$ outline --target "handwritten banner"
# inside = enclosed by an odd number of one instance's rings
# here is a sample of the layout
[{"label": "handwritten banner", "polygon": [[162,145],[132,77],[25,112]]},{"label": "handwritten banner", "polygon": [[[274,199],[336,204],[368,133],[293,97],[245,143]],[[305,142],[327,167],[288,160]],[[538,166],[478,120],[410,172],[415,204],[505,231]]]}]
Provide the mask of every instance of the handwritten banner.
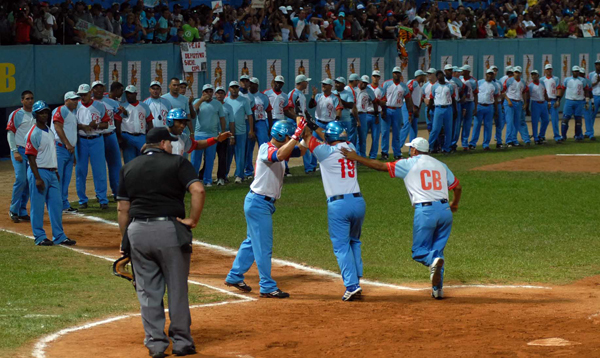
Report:
[{"label": "handwritten banner", "polygon": [[180,46],[183,65],[183,71],[187,73],[192,72],[201,72],[206,71],[207,62],[205,42],[192,42],[190,43],[182,43]]}]

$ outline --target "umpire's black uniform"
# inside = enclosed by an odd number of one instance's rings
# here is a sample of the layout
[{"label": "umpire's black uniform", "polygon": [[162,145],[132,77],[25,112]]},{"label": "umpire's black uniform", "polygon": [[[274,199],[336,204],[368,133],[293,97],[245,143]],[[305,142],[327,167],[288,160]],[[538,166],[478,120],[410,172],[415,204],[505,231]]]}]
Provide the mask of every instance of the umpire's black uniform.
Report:
[{"label": "umpire's black uniform", "polygon": [[[169,347],[169,339],[164,331],[165,319],[163,299],[166,285],[169,292],[168,298],[170,319],[169,336],[173,341],[173,352],[179,355],[196,353],[190,331],[191,319],[188,300],[188,286],[187,281],[189,273],[192,234],[189,228],[180,223],[175,218],[186,218],[184,199],[187,190],[191,184],[198,181],[198,177],[192,164],[181,156],[170,154],[160,149],[150,148],[123,167],[120,173],[120,183],[117,200],[130,202],[129,209],[130,221],[123,239],[122,250],[130,253],[135,274],[137,295],[141,306],[141,314],[145,331],[145,344],[153,357],[164,357],[163,352]],[[148,133],[146,143],[157,143],[177,140],[164,128],[155,128]]]}]

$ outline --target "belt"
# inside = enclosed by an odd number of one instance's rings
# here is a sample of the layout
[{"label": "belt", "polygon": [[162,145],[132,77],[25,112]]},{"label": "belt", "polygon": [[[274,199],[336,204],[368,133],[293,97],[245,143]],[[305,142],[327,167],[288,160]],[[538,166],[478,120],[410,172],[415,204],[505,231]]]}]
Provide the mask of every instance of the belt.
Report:
[{"label": "belt", "polygon": [[124,131],[123,133],[125,133],[129,135],[135,136],[139,136],[143,134],[144,133],[132,133]]},{"label": "belt", "polygon": [[134,217],[132,220],[132,222],[151,222],[166,221],[170,221],[172,220],[168,217],[160,217],[142,218]]},{"label": "belt", "polygon": [[386,107],[387,109],[394,110],[402,108],[401,106],[399,107]]},{"label": "belt", "polygon": [[62,143],[58,142],[56,142],[56,145],[61,147],[65,147],[64,146]]},{"label": "belt", "polygon": [[337,195],[327,198],[327,202],[329,203],[346,198],[349,198],[350,196],[357,197],[362,197],[362,193],[358,192],[358,193],[349,194]]},{"label": "belt", "polygon": [[415,206],[418,205],[423,206],[421,207],[432,206],[434,202],[439,202],[443,204],[449,203],[447,199],[442,199],[442,200],[431,202],[424,202],[415,204]]},{"label": "belt", "polygon": [[378,115],[378,112],[377,114],[374,112],[367,112],[367,114],[372,115]]},{"label": "belt", "polygon": [[57,168],[39,168],[37,169],[42,169],[55,172],[57,171]]},{"label": "belt", "polygon": [[103,133],[102,136],[107,137],[115,133],[113,132],[115,131],[108,133]]},{"label": "belt", "polygon": [[250,192],[258,196],[261,196],[267,201],[274,203],[276,202],[276,199],[271,197],[267,196],[254,192],[255,191],[250,190]]},{"label": "belt", "polygon": [[434,107],[439,108],[446,108],[452,106],[450,105],[437,105]]},{"label": "belt", "polygon": [[88,136],[84,136],[80,135],[80,138],[86,139],[90,140],[88,139],[93,139],[101,137],[99,136],[101,135]]},{"label": "belt", "polygon": [[544,101],[534,101],[535,103],[542,104],[547,103]]},{"label": "belt", "polygon": [[478,103],[478,105],[486,107],[491,105],[493,104],[490,104]]}]

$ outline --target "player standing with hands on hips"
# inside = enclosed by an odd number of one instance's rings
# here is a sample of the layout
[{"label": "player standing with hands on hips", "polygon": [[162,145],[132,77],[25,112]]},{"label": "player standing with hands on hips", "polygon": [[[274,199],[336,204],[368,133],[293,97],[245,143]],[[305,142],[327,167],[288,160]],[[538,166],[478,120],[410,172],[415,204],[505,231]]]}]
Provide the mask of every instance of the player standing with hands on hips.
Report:
[{"label": "player standing with hands on hips", "polygon": [[[458,180],[445,164],[428,155],[429,149],[429,142],[423,138],[419,137],[405,145],[410,148],[410,158],[393,162],[385,163],[359,156],[353,151],[342,147],[341,152],[347,159],[357,161],[362,164],[376,170],[389,172],[391,178],[403,178],[415,212],[413,226],[413,236],[412,259],[430,268],[430,278],[432,285],[432,297],[436,299],[443,299],[444,249],[449,238],[452,226],[453,217],[452,213],[457,211],[462,192],[462,188]],[[448,190],[453,190],[454,198],[449,205]]]}]

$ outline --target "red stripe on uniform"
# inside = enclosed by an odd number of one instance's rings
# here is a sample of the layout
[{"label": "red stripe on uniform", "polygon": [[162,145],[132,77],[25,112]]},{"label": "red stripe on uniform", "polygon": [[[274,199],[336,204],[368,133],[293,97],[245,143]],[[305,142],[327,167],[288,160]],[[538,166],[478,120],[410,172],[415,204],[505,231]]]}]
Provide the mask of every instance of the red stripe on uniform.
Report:
[{"label": "red stripe on uniform", "polygon": [[395,166],[397,162],[397,161],[393,162],[390,162],[386,163],[387,167],[388,167],[388,171],[389,173],[391,178],[395,178]]},{"label": "red stripe on uniform", "polygon": [[458,187],[459,181],[455,176],[455,179],[453,183],[448,188],[448,190],[451,190],[454,189],[457,185]]}]

